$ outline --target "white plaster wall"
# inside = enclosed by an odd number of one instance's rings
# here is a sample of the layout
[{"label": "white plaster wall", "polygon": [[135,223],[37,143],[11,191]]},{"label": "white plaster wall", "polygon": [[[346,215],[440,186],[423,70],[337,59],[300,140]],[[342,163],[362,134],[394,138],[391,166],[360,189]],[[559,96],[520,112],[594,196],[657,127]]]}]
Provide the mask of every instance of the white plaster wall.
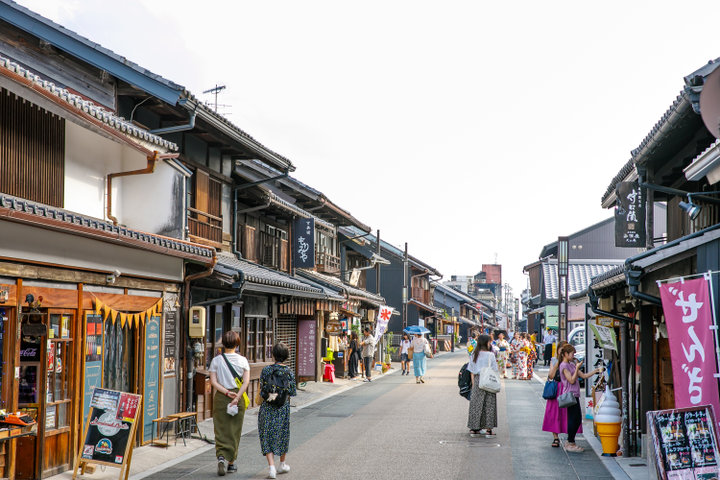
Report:
[{"label": "white plaster wall", "polygon": [[[66,122],[65,194],[64,209],[98,218],[108,220],[106,213],[106,186],[107,174],[142,169],[147,166],[146,156],[131,147],[106,138],[71,122]],[[184,176],[163,161],[157,161],[154,173],[114,178],[112,186],[112,212],[120,224],[142,231],[180,236],[182,231],[182,206],[184,199]]]}]

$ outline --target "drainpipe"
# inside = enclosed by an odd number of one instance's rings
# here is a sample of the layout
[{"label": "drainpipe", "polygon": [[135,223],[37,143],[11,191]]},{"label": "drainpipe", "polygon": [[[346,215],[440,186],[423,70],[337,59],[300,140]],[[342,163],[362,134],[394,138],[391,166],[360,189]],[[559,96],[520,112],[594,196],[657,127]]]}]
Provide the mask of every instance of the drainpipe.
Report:
[{"label": "drainpipe", "polygon": [[195,126],[196,112],[192,110],[189,114],[188,124],[165,127],[151,130],[148,132],[157,135],[175,133],[192,130]]},{"label": "drainpipe", "polygon": [[[186,386],[185,411],[192,411],[192,400],[194,388],[194,365],[192,348],[189,344],[186,327],[187,322],[181,320],[181,332],[186,362]],[[183,312],[187,316],[189,312],[190,294],[190,283],[191,281],[206,277],[211,275],[217,262],[217,257],[215,254],[211,263],[207,270],[186,276],[184,282]]]},{"label": "drainpipe", "polygon": [[180,153],[164,154],[160,154],[156,150],[152,154],[147,156],[147,166],[143,169],[107,174],[107,188],[106,197],[107,195],[106,216],[112,221],[114,225],[118,225],[118,219],[112,215],[112,180],[117,177],[130,176],[153,173],[158,160],[165,159],[174,159],[178,157]]}]

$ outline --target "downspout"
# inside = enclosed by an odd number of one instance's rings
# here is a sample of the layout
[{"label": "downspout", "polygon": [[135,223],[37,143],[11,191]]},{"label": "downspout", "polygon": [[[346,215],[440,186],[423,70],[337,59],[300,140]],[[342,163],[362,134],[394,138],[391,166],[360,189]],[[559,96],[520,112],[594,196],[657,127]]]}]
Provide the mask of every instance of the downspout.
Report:
[{"label": "downspout", "polygon": [[178,157],[180,153],[162,154],[155,150],[152,154],[147,156],[147,165],[144,169],[122,172],[112,173],[107,175],[107,190],[106,194],[107,198],[106,207],[106,215],[108,219],[112,221],[114,225],[118,225],[118,219],[112,215],[112,182],[113,178],[119,177],[139,175],[153,173],[158,160],[165,159],[174,159]]},{"label": "downspout", "polygon": [[[151,130],[148,132],[157,135],[175,133],[192,130],[195,127],[196,113],[193,109],[193,111],[189,112],[188,124],[171,126]],[[177,103],[182,104],[186,102],[181,101]]]},{"label": "downspout", "polygon": [[[186,391],[185,405],[186,411],[191,411],[194,386],[194,365],[192,347],[189,345],[186,326],[187,322],[181,320],[182,331],[183,351],[185,352],[186,368],[186,384],[185,393]],[[218,259],[214,254],[212,261],[208,269],[185,277],[184,284],[183,310],[186,317],[189,313],[190,293],[190,283],[191,281],[210,276],[213,272]]]}]

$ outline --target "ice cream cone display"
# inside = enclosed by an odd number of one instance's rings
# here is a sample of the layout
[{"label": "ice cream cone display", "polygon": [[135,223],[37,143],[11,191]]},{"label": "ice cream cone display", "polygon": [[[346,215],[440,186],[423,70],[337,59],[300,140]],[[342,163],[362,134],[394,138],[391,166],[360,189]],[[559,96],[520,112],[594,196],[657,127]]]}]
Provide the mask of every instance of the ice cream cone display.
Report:
[{"label": "ice cream cone display", "polygon": [[618,449],[618,440],[621,430],[621,422],[622,416],[619,404],[610,390],[608,385],[600,402],[598,403],[594,417],[595,426],[601,441],[603,451],[603,455],[615,456]]}]

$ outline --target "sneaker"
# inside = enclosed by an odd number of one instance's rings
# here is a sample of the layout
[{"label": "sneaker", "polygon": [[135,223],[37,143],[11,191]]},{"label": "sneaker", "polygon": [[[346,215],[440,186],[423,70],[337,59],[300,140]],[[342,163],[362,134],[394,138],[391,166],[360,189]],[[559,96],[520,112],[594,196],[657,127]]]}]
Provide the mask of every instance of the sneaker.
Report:
[{"label": "sneaker", "polygon": [[233,473],[237,472],[237,466],[233,463],[227,465],[227,473]]},{"label": "sneaker", "polygon": [[276,477],[276,468],[275,466],[271,466],[270,468],[269,466],[269,472],[267,478],[271,479],[275,479]]},{"label": "sneaker", "polygon": [[277,469],[277,473],[281,474],[288,473],[290,470],[290,466],[285,463],[281,463],[279,467]]},{"label": "sneaker", "polygon": [[225,476],[226,474],[226,461],[223,457],[219,457],[217,460],[217,472],[218,476]]}]

